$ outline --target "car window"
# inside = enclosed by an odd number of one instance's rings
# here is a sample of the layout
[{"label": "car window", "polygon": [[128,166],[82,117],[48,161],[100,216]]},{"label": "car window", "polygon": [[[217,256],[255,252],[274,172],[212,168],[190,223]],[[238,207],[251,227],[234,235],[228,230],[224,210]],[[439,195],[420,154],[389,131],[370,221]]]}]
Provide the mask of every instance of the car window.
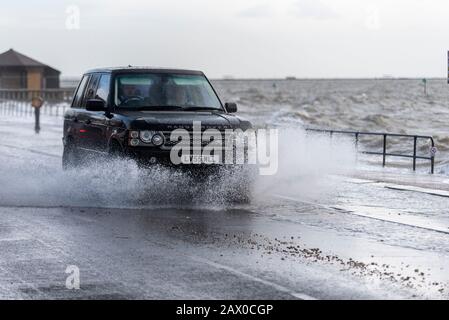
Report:
[{"label": "car window", "polygon": [[97,88],[100,77],[100,75],[99,74],[95,74],[91,76],[89,83],[85,92],[85,94],[84,99],[82,104],[82,108],[86,108],[85,107],[87,100],[92,99],[95,97],[95,93]]},{"label": "car window", "polygon": [[85,75],[80,82],[75,96],[72,104],[72,108],[80,108],[81,102],[84,92],[86,85],[89,79],[89,75]]},{"label": "car window", "polygon": [[111,78],[110,74],[105,74],[101,76],[97,90],[96,89],[95,99],[102,99],[105,103],[108,99],[110,84],[110,78]]}]

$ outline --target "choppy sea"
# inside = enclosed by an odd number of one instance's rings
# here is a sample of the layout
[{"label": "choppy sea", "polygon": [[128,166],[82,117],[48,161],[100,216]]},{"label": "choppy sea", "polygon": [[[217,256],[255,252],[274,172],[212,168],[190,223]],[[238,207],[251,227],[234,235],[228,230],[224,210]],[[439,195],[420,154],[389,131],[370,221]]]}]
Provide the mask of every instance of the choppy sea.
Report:
[{"label": "choppy sea", "polygon": [[[213,80],[214,85],[223,101],[237,102],[240,114],[249,119],[258,127],[272,126],[333,129],[360,131],[382,132],[419,135],[429,135],[434,137],[438,151],[436,161],[440,172],[446,172],[449,161],[449,86],[445,79],[427,80],[427,90],[425,94],[423,79],[369,79],[335,80],[237,80]],[[388,144],[389,151],[412,154],[413,142],[409,139],[392,139]],[[365,140],[368,150],[380,151],[383,143],[377,138],[369,138]],[[418,152],[423,155],[429,155],[429,146],[424,140],[418,144]]]}]

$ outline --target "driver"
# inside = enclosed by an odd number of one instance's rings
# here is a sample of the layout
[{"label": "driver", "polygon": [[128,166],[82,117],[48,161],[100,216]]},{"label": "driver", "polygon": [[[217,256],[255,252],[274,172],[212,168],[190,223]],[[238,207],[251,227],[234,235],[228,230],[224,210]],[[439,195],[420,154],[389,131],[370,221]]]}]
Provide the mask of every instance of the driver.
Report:
[{"label": "driver", "polygon": [[136,86],[132,85],[126,85],[123,87],[125,95],[128,96],[134,96],[135,94],[134,95],[136,88]]},{"label": "driver", "polygon": [[130,98],[136,96],[135,91],[136,93],[136,86],[132,85],[121,85],[119,88],[119,92],[118,97],[121,102],[125,101]]}]

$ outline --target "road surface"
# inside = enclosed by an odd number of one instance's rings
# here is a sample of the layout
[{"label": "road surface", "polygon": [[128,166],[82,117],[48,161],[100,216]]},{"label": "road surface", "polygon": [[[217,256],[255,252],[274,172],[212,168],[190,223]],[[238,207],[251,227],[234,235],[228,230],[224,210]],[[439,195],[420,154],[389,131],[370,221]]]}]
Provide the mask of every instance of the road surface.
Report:
[{"label": "road surface", "polygon": [[[286,181],[261,181],[256,187],[252,203],[247,205],[229,203],[220,196],[222,188],[228,185],[226,178],[209,183],[201,192],[182,177],[172,175],[165,171],[143,173],[130,163],[121,162],[113,165],[93,164],[83,170],[61,171],[62,135],[61,118],[44,117],[40,135],[33,134],[32,119],[0,118],[0,248],[0,298],[5,299],[235,299],[444,299],[448,298],[449,258],[448,178],[388,170],[356,170],[343,174],[329,174],[319,177],[293,177]],[[79,289],[69,289],[66,285],[70,265],[79,269]]]}]

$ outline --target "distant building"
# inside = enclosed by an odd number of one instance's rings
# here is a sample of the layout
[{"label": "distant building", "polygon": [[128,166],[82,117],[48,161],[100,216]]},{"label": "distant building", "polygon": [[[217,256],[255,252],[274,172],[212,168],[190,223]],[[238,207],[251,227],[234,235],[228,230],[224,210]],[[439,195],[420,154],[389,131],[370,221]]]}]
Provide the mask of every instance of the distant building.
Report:
[{"label": "distant building", "polygon": [[26,89],[30,90],[55,89],[60,87],[60,71],[26,56],[12,49],[0,54],[0,89]]}]

